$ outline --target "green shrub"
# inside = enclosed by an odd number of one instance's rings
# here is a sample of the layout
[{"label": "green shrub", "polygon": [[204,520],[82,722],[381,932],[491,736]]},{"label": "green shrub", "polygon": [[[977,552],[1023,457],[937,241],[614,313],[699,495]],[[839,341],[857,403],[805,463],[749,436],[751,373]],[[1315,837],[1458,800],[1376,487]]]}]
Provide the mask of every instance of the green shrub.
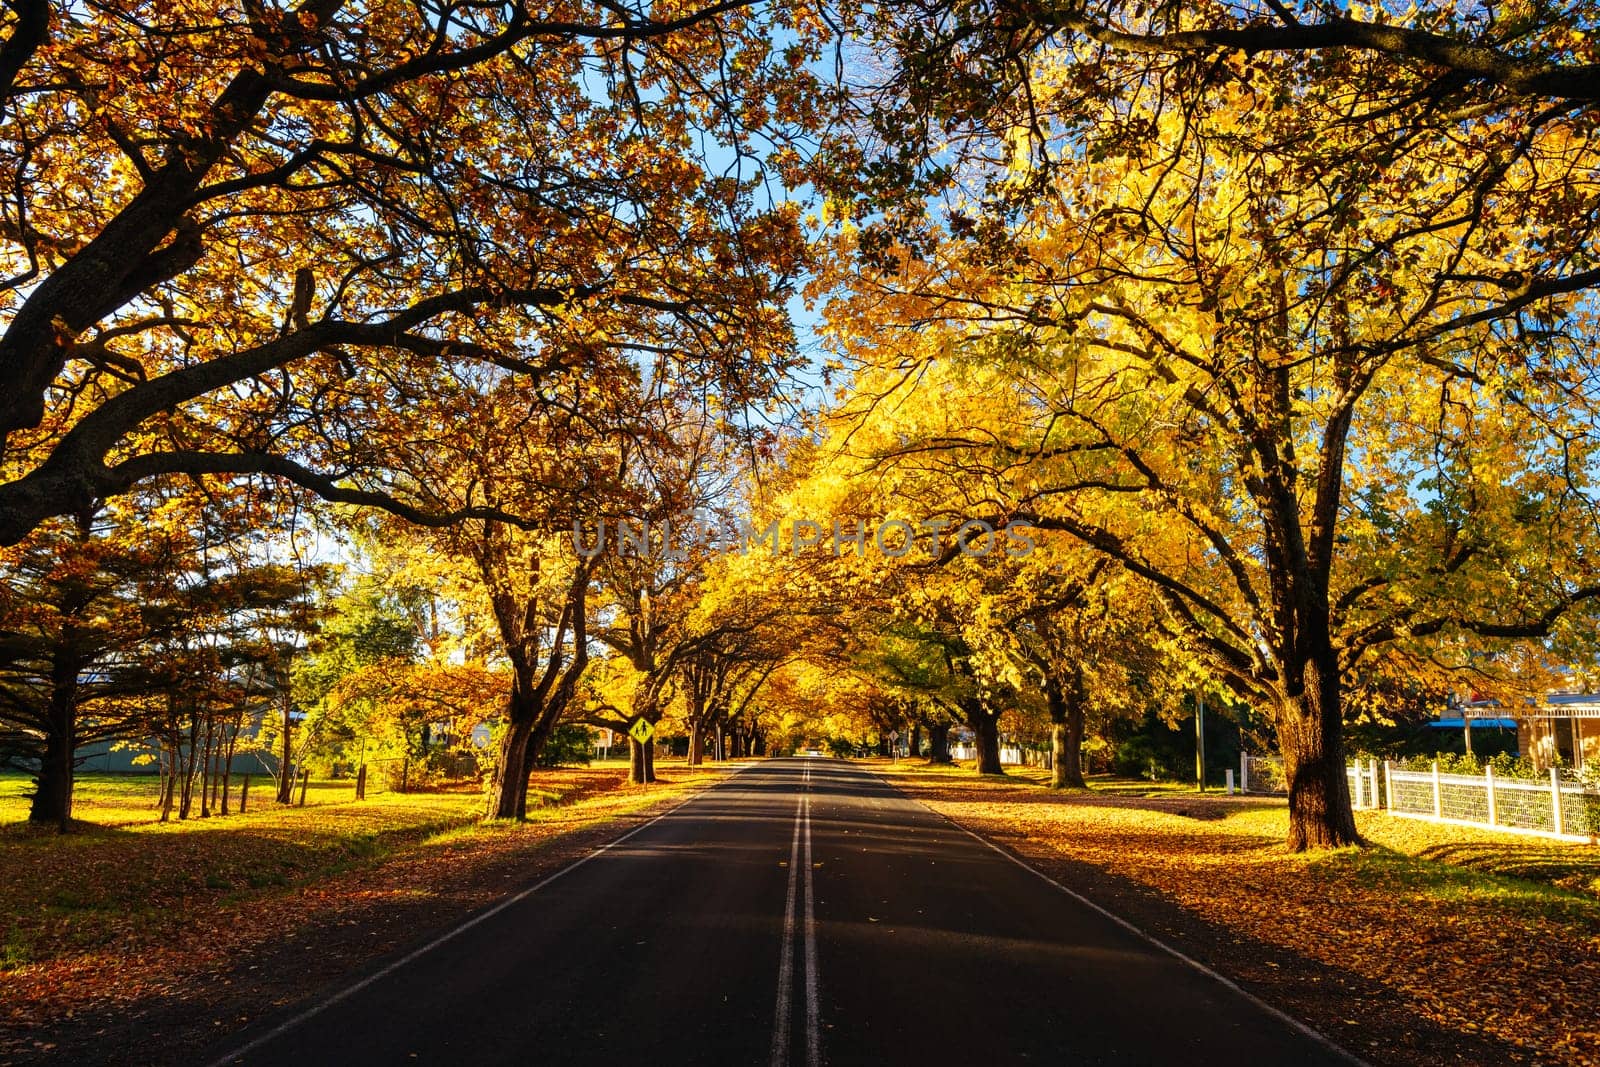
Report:
[{"label": "green shrub", "polygon": [[536,766],[546,768],[576,764],[587,765],[591,762],[594,746],[594,735],[589,727],[578,724],[562,724],[554,729],[535,762]]},{"label": "green shrub", "polygon": [[1411,771],[1430,771],[1434,759],[1438,761],[1441,774],[1476,776],[1482,775],[1486,766],[1493,767],[1496,776],[1502,778],[1533,779],[1543,778],[1548,773],[1536,770],[1532,762],[1527,758],[1506,753],[1499,753],[1485,760],[1470,755],[1444,752],[1433,756],[1414,756],[1396,761],[1396,767]]}]

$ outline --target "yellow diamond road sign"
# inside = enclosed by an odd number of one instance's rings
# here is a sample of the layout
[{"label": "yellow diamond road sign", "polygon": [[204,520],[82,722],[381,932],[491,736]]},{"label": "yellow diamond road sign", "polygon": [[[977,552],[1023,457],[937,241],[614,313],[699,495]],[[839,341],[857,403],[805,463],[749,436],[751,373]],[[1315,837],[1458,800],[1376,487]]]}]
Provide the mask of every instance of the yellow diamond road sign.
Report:
[{"label": "yellow diamond road sign", "polygon": [[641,718],[635,722],[628,732],[630,736],[641,745],[647,743],[653,736],[656,728],[647,720]]}]

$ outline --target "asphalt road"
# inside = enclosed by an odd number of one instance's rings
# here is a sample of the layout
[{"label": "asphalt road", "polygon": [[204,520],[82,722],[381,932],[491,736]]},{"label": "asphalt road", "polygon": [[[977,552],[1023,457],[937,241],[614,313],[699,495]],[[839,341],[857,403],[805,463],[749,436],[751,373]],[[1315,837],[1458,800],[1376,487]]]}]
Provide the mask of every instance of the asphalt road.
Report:
[{"label": "asphalt road", "polygon": [[352,978],[352,986],[251,1028],[217,1051],[216,1064],[694,1064],[814,1067],[818,1064],[1346,1064],[1353,1062],[1263,1006],[1143,939],[854,765],[816,758],[760,762],[562,873],[431,943]]}]

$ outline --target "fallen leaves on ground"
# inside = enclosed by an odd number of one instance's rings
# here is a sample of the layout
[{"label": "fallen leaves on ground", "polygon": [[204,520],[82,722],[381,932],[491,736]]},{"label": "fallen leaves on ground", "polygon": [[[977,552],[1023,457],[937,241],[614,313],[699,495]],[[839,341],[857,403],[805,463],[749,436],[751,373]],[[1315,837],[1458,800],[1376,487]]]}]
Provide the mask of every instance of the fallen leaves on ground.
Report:
[{"label": "fallen leaves on ground", "polygon": [[[980,780],[969,772],[904,763],[877,768],[936,810],[1035,861],[1048,873],[1080,872],[1074,882],[1085,889],[1082,864],[1104,873],[1104,886],[1125,878],[1203,921],[1230,931],[1239,945],[1266,945],[1261,965],[1273,968],[1272,951],[1310,958],[1356,986],[1376,984],[1406,1010],[1452,1032],[1481,1036],[1531,1061],[1600,1064],[1600,901],[1583,890],[1600,860],[1592,846],[1553,844],[1465,828],[1415,822],[1379,813],[1358,812],[1359,826],[1374,847],[1297,855],[1283,847],[1288,817],[1282,800],[1169,794],[1147,797],[1045,789],[1035,773]],[[1315,995],[1292,1007],[1335,1036],[1343,1010],[1337,981],[1320,984]],[[1377,1061],[1405,1063],[1411,1054],[1351,1040],[1351,1047]],[[1237,978],[1248,948],[1207,961]]]},{"label": "fallen leaves on ground", "polygon": [[[722,768],[661,767],[661,781],[649,787],[627,786],[625,769],[602,767],[535,772],[526,823],[481,823],[482,794],[477,790],[385,796],[302,808],[270,806],[243,815],[165,824],[148,821],[116,828],[88,827],[64,836],[11,825],[0,832],[0,1057],[51,1048],[75,1015],[102,1017],[196,994],[199,982],[229,984],[231,972],[310,931],[393,923],[413,912],[421,923],[468,911],[516,888],[526,876],[525,857],[605,821],[650,812],[723,776]],[[425,925],[373,934],[368,956],[426,932]],[[273,1005],[243,1004],[234,1024]],[[117,810],[137,811],[121,790],[113,789]],[[347,953],[337,959],[340,970],[353,964]]]}]

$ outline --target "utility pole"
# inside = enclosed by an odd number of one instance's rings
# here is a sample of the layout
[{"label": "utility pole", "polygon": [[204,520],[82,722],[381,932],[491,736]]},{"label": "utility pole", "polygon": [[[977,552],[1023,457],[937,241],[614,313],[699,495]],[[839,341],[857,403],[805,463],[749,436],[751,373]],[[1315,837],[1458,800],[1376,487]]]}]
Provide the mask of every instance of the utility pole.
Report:
[{"label": "utility pole", "polygon": [[1197,740],[1196,757],[1196,772],[1199,792],[1205,792],[1204,716],[1205,710],[1203,694],[1196,692],[1196,736]]}]

